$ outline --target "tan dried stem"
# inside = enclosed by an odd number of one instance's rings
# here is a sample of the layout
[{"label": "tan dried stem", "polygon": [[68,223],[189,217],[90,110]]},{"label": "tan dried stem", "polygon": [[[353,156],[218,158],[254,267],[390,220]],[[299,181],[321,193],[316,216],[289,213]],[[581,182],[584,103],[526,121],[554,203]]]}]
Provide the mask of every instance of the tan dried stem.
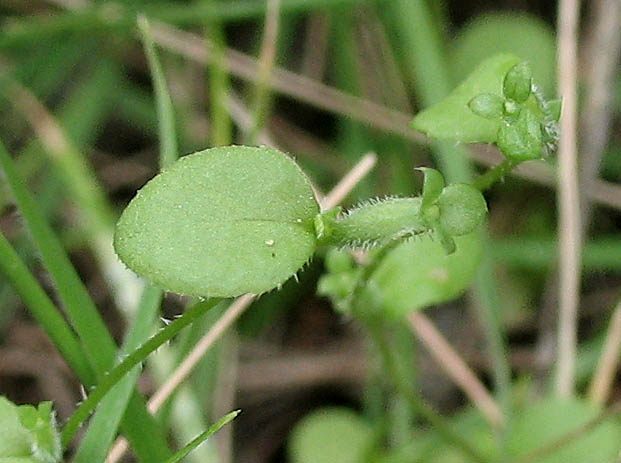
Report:
[{"label": "tan dried stem", "polygon": [[[182,382],[186,380],[200,360],[214,343],[222,336],[251,304],[256,296],[252,294],[246,294],[236,299],[203,337],[199,341],[192,350],[174,371],[170,377],[153,395],[149,400],[147,406],[150,413],[156,413]],[[368,174],[375,164],[377,158],[372,152],[362,158],[359,162],[333,189],[321,202],[322,208],[327,209],[335,206],[346,197],[349,192]],[[118,438],[106,459],[107,463],[117,463],[128,448],[126,439]]]},{"label": "tan dried stem", "polygon": [[593,15],[592,25],[582,51],[585,58],[585,91],[581,122],[580,152],[582,156],[580,164],[583,224],[583,232],[588,229],[592,207],[591,202],[585,192],[591,190],[597,179],[601,163],[610,135],[614,111],[614,87],[617,76],[616,70],[621,52],[621,2],[617,0],[597,0],[591,10]]},{"label": "tan dried stem", "polygon": [[[379,129],[396,134],[416,143],[426,144],[430,141],[426,136],[411,129],[409,125],[413,116],[361,98],[353,96],[321,83],[278,67],[274,67],[270,84],[274,90],[324,110],[354,119]],[[154,39],[160,46],[201,64],[207,64],[213,57],[210,49],[206,47],[202,38],[190,33],[159,23],[152,25]],[[245,79],[253,81],[257,79],[258,64],[255,59],[234,50],[228,48],[226,64],[232,74]],[[511,173],[519,177],[552,187],[556,186],[556,176],[551,166],[536,162],[529,162],[523,164]],[[621,187],[598,179],[592,189],[588,192],[591,198],[600,203],[621,210]],[[472,159],[487,166],[498,164],[498,150],[483,146],[474,146],[467,152]]]},{"label": "tan dried stem", "polygon": [[501,409],[489,392],[475,374],[428,318],[422,312],[415,312],[408,315],[408,322],[414,334],[424,345],[440,367],[469,398],[493,427],[500,428],[504,423],[504,417]]},{"label": "tan dried stem", "polygon": [[621,353],[621,302],[619,302],[615,309],[609,324],[607,335],[597,367],[589,388],[588,396],[591,401],[598,405],[603,405],[609,398],[617,369],[619,364]]},{"label": "tan dried stem", "polygon": [[559,217],[558,231],[559,237],[559,321],[557,329],[558,351],[556,390],[561,397],[570,397],[574,392],[577,331],[577,317],[579,299],[581,252],[581,221],[577,153],[577,43],[579,12],[579,0],[560,0],[558,14],[558,66],[559,94],[563,99],[563,112],[560,122],[560,135],[558,155],[558,172],[559,180],[557,194]]}]

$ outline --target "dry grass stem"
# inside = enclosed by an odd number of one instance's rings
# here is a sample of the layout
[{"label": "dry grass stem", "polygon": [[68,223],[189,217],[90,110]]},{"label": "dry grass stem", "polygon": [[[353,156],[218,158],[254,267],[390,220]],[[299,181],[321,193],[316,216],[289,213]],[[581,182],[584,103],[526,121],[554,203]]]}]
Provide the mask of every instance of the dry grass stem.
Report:
[{"label": "dry grass stem", "polygon": [[[429,140],[424,135],[411,129],[409,124],[413,116],[345,93],[311,79],[274,66],[271,83],[273,89],[324,110],[352,118],[382,130],[400,135],[413,142],[426,144]],[[213,57],[205,46],[203,39],[193,34],[159,23],[152,24],[154,40],[162,47],[202,64],[208,63]],[[231,73],[239,77],[250,80],[256,80],[258,65],[255,59],[229,48],[227,52],[227,66]],[[520,177],[553,187],[556,183],[556,177],[553,169],[546,164],[529,162],[521,166],[512,173]],[[595,201],[621,210],[621,187],[598,179],[589,194]],[[475,147],[468,151],[472,159],[487,166],[495,165],[498,159],[497,150],[484,147]]]},{"label": "dry grass stem", "polygon": [[408,322],[416,337],[423,343],[437,363],[455,383],[470,399],[492,425],[497,428],[503,426],[504,418],[499,406],[475,374],[424,314],[420,312],[415,312],[408,315]]},{"label": "dry grass stem", "polygon": [[588,395],[590,400],[597,405],[603,405],[609,398],[615,376],[619,363],[619,358],[621,355],[621,302],[619,302],[615,309],[609,325],[608,332],[596,370],[590,386]]},{"label": "dry grass stem", "polygon": [[569,397],[574,393],[577,332],[577,317],[580,283],[581,234],[581,221],[577,157],[577,46],[579,0],[561,0],[559,4],[558,21],[558,64],[559,94],[563,99],[563,112],[560,122],[560,135],[558,155],[559,177],[557,196],[559,219],[558,229],[559,239],[559,280],[558,295],[559,299],[558,350],[556,389],[558,394],[563,397]]},{"label": "dry grass stem", "polygon": [[582,217],[583,221],[582,225],[583,233],[588,227],[592,206],[588,196],[585,192],[591,190],[597,179],[601,163],[610,134],[613,116],[614,87],[617,75],[616,71],[621,51],[621,2],[617,0],[598,0],[593,9],[593,25],[589,36],[584,48],[584,54],[588,57],[586,61],[584,110],[582,110],[580,151],[582,155],[581,168]]}]

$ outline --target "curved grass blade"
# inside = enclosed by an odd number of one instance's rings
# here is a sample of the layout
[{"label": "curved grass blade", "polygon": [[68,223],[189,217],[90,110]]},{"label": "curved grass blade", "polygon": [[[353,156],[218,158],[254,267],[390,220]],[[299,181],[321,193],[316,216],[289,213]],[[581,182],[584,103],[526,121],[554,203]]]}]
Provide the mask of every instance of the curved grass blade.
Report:
[{"label": "curved grass blade", "polygon": [[192,451],[195,449],[209,437],[238,416],[241,410],[236,410],[224,416],[205,431],[198,436],[167,460],[165,463],[176,463],[180,461]]},{"label": "curved grass blade", "polygon": [[[73,463],[87,463],[104,460],[115,436],[141,369],[137,365],[104,397],[97,410],[74,458]],[[158,126],[160,143],[160,167],[164,168],[173,163],[178,157],[178,153],[175,129],[175,123],[171,97],[168,91],[168,86],[152,40],[149,24],[146,18],[141,16],[138,22],[150,68],[156,97]],[[161,304],[163,293],[160,289],[148,285],[143,291],[137,314],[127,336],[123,352],[124,356],[135,349],[148,338],[154,326],[154,322]]]},{"label": "curved grass blade", "polygon": [[[107,394],[101,402],[75,455],[72,463],[87,463],[103,461],[117,432],[141,370],[137,365]],[[127,354],[138,347],[140,343],[147,339],[152,330],[160,307],[163,294],[161,290],[152,286],[147,286],[143,292],[136,318],[127,336],[126,342],[122,353]]]},{"label": "curved grass blade", "polygon": [[89,379],[92,383],[94,380],[94,374],[81,346],[72,330],[51,300],[39,284],[2,233],[0,233],[0,270],[28,308],[31,314],[44,329],[70,366],[82,380]]},{"label": "curved grass blade", "polygon": [[161,330],[129,355],[113,369],[105,375],[97,386],[73,414],[63,428],[61,436],[62,443],[66,446],[82,424],[110,390],[126,375],[130,372],[132,368],[144,361],[150,353],[174,337],[177,333],[200,317],[217,304],[221,300],[216,298],[200,302],[189,308],[183,315]]},{"label": "curved grass blade", "polygon": [[[108,370],[112,368],[117,358],[117,347],[112,338],[85,287],[71,263],[61,243],[45,219],[35,199],[27,189],[17,170],[14,162],[0,141],[0,165],[3,169],[17,204],[45,265],[49,271],[65,309],[84,347],[85,353],[98,378],[102,378]],[[161,461],[169,457],[170,453],[159,427],[140,400],[138,394],[134,393],[130,401],[131,413],[126,413],[123,428],[138,453],[155,461]],[[81,378],[88,387],[93,385],[92,378]],[[145,434],[149,435],[149,439],[142,438]]]}]

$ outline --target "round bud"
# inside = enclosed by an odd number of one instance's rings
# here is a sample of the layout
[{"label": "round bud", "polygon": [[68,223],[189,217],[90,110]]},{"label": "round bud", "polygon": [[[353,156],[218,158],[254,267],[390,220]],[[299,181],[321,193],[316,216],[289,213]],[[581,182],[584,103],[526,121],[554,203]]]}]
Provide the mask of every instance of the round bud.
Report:
[{"label": "round bud", "polygon": [[482,223],[486,216],[487,212],[487,205],[483,196],[479,190],[468,184],[453,184],[445,187],[438,201],[438,205],[440,209],[440,224],[442,228],[448,235],[455,236],[460,236],[473,232]]},{"label": "round bud", "polygon": [[525,102],[531,94],[532,78],[532,73],[530,67],[527,62],[521,62],[512,67],[507,73],[504,79],[503,86],[503,92],[505,96],[519,103]]},{"label": "round bud", "polygon": [[490,93],[481,93],[470,100],[468,106],[473,113],[481,117],[488,119],[495,119],[500,118],[503,114],[503,105],[504,101],[500,96]]}]

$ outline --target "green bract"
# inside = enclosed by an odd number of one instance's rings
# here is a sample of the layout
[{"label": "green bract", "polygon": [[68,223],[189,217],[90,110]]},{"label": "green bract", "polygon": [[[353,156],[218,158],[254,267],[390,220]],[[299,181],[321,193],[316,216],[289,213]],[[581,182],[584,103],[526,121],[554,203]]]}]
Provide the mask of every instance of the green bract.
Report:
[{"label": "green bract", "polygon": [[277,287],[298,271],[310,258],[315,251],[316,243],[313,221],[319,209],[309,182],[296,164],[283,153],[269,148],[230,146],[210,149],[184,157],[147,183],[127,207],[117,225],[114,244],[119,256],[131,269],[167,290],[183,294],[208,297],[232,297],[247,293],[262,293]]},{"label": "green bract", "polygon": [[469,104],[475,97],[481,94],[489,94],[501,97],[502,93],[503,81],[507,72],[520,61],[519,57],[509,54],[500,54],[486,60],[481,63],[468,78],[455,89],[443,100],[417,114],[412,123],[412,127],[434,138],[454,140],[462,142],[495,142],[500,124],[500,119],[486,119],[479,116],[470,109]]},{"label": "green bract", "polygon": [[452,236],[461,236],[472,232],[478,228],[485,218],[487,214],[487,205],[483,196],[480,191],[468,184],[453,184],[444,188],[438,200],[438,204],[440,212],[439,222],[443,231]]},{"label": "green bract", "polygon": [[5,398],[0,396],[0,463],[56,463],[60,461],[61,453],[60,438],[56,429],[55,416],[50,402],[41,402],[37,408],[30,405],[16,406]]}]

